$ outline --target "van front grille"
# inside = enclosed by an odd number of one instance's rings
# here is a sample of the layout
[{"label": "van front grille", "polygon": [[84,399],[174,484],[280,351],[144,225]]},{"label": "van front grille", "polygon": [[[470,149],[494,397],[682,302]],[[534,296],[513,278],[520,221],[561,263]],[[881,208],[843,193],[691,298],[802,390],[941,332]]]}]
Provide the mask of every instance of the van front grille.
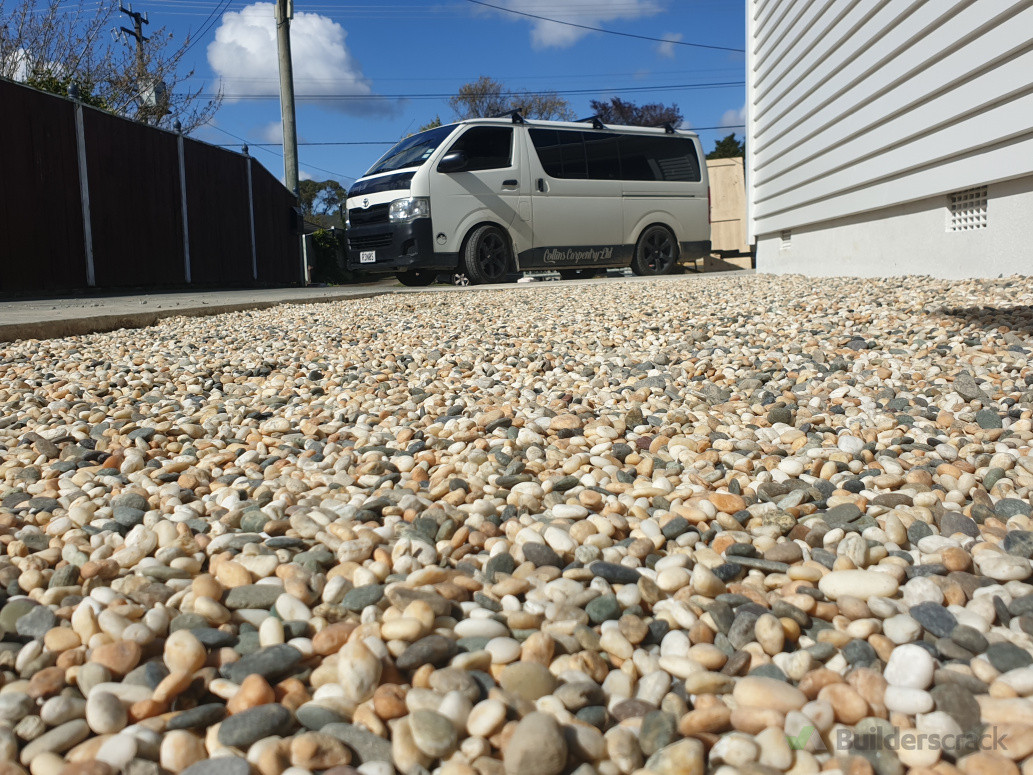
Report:
[{"label": "van front grille", "polygon": [[349,248],[353,250],[368,250],[390,246],[393,240],[393,236],[390,232],[383,234],[378,234],[358,236],[348,236],[348,242]]},{"label": "van front grille", "polygon": [[386,203],[384,204],[374,205],[368,208],[354,208],[349,210],[349,219],[352,226],[367,225],[387,222],[389,219],[389,210],[390,204]]}]

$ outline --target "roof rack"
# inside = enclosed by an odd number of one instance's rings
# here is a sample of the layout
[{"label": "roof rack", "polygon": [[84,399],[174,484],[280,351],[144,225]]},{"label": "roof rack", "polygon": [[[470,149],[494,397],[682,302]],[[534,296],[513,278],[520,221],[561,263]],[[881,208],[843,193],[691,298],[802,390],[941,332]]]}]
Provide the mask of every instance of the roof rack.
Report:
[{"label": "roof rack", "polygon": [[591,123],[593,129],[605,129],[606,127],[598,115],[593,116],[577,120],[577,123]]},{"label": "roof rack", "polygon": [[517,108],[513,110],[504,112],[492,117],[499,118],[510,117],[513,124],[527,124],[526,120],[519,111]]},{"label": "roof rack", "polygon": [[675,134],[676,130],[670,122],[663,123],[663,128],[666,134]]}]

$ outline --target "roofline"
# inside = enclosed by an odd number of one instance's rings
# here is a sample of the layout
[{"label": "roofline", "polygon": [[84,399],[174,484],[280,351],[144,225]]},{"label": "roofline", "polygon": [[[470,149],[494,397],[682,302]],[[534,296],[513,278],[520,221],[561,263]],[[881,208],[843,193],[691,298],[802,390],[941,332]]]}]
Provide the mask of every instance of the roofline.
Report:
[{"label": "roofline", "polygon": [[[584,131],[606,131],[633,134],[644,134],[664,136],[671,136],[670,132],[663,126],[655,127],[647,127],[630,125],[604,124],[597,128],[584,121],[561,121],[530,119],[524,118],[524,125],[531,127],[546,127],[572,129]],[[449,124],[455,126],[479,124],[512,126],[514,122],[509,115],[500,117],[490,117],[466,119]],[[674,136],[698,137],[698,133],[689,129],[675,129]]]}]

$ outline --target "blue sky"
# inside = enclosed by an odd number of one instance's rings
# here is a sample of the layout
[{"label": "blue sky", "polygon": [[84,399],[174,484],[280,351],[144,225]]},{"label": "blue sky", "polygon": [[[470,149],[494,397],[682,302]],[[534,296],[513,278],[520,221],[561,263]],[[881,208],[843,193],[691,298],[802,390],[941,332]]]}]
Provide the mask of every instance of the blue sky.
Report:
[{"label": "blue sky", "polygon": [[[745,3],[728,0],[487,0],[511,10],[670,42],[665,43],[591,31],[491,9],[466,0],[296,0],[292,34],[302,177],[349,182],[362,174],[391,143],[440,115],[445,122],[454,118],[445,101],[461,85],[487,74],[514,90],[552,90],[565,95],[578,115],[590,115],[589,100],[614,95],[640,103],[657,101],[678,104],[688,124],[699,131],[705,150],[711,150],[716,139],[735,131],[741,138],[743,129],[709,129],[743,123],[745,60],[743,53],[694,47],[687,42],[742,50],[745,46]],[[192,84],[215,93],[221,84],[226,99],[212,126],[195,131],[194,136],[213,143],[240,145],[239,137],[249,141],[254,157],[282,178],[282,156],[279,144],[281,137],[272,2],[209,0],[137,0],[133,9],[149,13],[151,30],[164,25],[179,40],[189,32],[196,41],[188,56],[195,73]]]}]

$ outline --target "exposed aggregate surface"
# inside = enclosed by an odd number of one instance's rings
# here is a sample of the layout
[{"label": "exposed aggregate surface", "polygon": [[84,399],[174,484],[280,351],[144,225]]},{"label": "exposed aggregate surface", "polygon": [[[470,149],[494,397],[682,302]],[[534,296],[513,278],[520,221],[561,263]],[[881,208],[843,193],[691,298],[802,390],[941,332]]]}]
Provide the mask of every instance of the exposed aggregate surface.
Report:
[{"label": "exposed aggregate surface", "polygon": [[1033,530],[1030,495],[1033,484],[1033,282],[1024,278],[976,281],[716,277],[387,297],[170,321],[140,330],[0,346],[0,773],[347,775],[558,775],[848,773],[852,775],[1033,775]]}]

